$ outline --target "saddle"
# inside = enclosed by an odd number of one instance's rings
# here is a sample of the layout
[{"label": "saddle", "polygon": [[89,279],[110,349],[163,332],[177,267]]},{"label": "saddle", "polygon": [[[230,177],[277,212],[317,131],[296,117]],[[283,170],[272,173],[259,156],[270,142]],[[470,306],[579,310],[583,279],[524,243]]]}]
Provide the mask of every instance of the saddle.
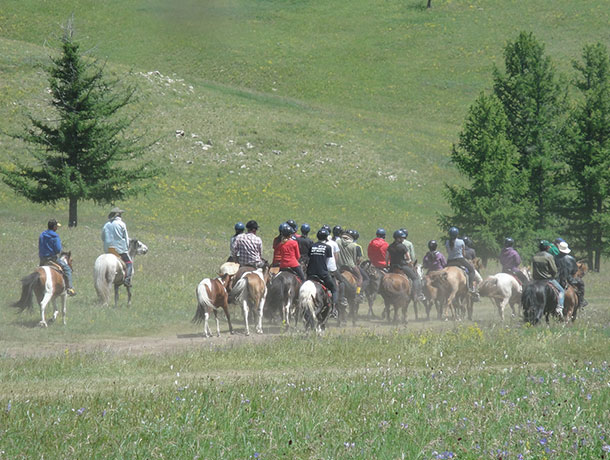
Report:
[{"label": "saddle", "polygon": [[47,266],[56,271],[63,276],[64,275],[64,271],[62,267],[58,264],[55,262],[51,260],[47,260],[46,262],[41,265],[46,266]]},{"label": "saddle", "polygon": [[546,284],[550,287],[551,287],[554,293],[556,298],[559,299],[559,295],[560,293],[558,289],[551,281],[547,281]]}]

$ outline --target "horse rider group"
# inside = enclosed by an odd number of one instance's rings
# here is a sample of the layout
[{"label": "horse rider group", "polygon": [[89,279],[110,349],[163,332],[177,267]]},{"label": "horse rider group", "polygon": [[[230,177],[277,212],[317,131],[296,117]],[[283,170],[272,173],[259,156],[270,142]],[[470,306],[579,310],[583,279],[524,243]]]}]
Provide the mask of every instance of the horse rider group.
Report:
[{"label": "horse rider group", "polygon": [[[117,207],[113,207],[108,216],[108,220],[102,228],[101,238],[103,243],[104,252],[113,254],[124,262],[126,267],[126,274],[124,282],[125,286],[131,286],[131,280],[133,273],[133,264],[129,252],[129,239],[126,225],[122,219],[122,215],[125,211]],[[58,228],[62,225],[55,219],[48,220],[48,229],[42,232],[39,237],[39,251],[40,265],[46,265],[51,262],[60,266],[62,270],[66,286],[66,293],[71,296],[76,295],[73,285],[71,267],[59,258],[62,250],[61,240],[57,232]]]}]

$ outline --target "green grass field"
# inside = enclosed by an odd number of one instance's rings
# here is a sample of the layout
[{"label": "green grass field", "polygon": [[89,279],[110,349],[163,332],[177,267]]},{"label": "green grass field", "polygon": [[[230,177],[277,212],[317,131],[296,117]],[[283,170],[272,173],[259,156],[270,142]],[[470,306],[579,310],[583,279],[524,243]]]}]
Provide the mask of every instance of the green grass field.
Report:
[{"label": "green grass field", "polygon": [[[38,328],[38,312],[18,313],[4,306],[19,297],[19,280],[37,265],[37,238],[51,216],[67,222],[67,204],[39,205],[29,203],[0,183],[0,250],[4,260],[0,288],[0,458],[418,458],[519,459],[610,457],[608,274],[591,272],[586,279],[590,306],[573,326],[525,327],[517,318],[501,323],[488,299],[475,306],[474,322],[415,321],[411,310],[407,326],[360,318],[356,327],[331,327],[325,337],[283,333],[279,325],[265,324],[265,336],[243,337],[243,323],[235,308],[237,334],[229,337],[224,319],[221,338],[203,339],[200,327],[189,322],[195,311],[195,286],[204,277],[213,276],[226,257],[234,222],[254,218],[260,223],[267,258],[279,223],[291,218],[316,228],[325,223],[357,228],[364,246],[380,225],[391,231],[405,225],[421,259],[428,239],[440,237],[436,213],[447,211],[442,184],[462,181],[447,160],[468,108],[481,91],[489,90],[493,65],[502,66],[502,47],[522,30],[533,31],[560,70],[570,77],[571,64],[586,43],[610,43],[610,12],[605,1],[435,1],[428,11],[423,0],[288,1],[273,0],[173,1],[3,0],[0,6],[0,132],[14,132],[23,126],[27,113],[49,116],[44,68],[63,24],[72,12],[83,49],[107,62],[107,71],[139,86],[139,99],[126,113],[140,115],[132,130],[159,139],[149,155],[166,173],[153,181],[149,194],[121,203],[130,234],[148,244],[150,253],[135,260],[134,306],[105,309],[97,307],[92,279],[93,262],[101,251],[100,231],[110,207],[81,202],[78,228],[59,230],[65,247],[73,251],[77,297],[69,299],[67,324]],[[0,134],[0,164],[27,151],[26,147]],[[496,273],[493,261],[484,274]]]}]

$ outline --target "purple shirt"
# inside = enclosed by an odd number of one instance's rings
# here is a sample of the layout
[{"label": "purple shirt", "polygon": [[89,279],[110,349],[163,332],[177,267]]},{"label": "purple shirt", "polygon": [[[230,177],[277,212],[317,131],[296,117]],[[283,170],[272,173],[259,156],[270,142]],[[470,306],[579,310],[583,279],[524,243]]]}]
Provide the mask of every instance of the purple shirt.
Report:
[{"label": "purple shirt", "polygon": [[446,260],[444,256],[441,252],[437,251],[431,252],[429,251],[424,257],[422,266],[429,271],[435,271],[443,269],[447,264]]},{"label": "purple shirt", "polygon": [[500,262],[502,266],[503,271],[517,270],[521,263],[521,259],[518,253],[513,247],[507,247],[502,249],[500,256]]}]

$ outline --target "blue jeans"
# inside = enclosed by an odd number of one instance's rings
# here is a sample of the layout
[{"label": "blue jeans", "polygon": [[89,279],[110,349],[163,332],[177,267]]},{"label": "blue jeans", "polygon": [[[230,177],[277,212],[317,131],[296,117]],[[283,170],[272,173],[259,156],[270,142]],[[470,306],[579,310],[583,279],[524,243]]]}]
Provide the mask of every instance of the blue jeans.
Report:
[{"label": "blue jeans", "polygon": [[67,286],[65,287],[68,289],[73,289],[72,274],[72,270],[70,266],[65,262],[61,259],[56,256],[50,257],[41,258],[40,265],[43,265],[48,259],[58,264],[62,269],[64,273],[64,277],[66,281]]},{"label": "blue jeans", "polygon": [[559,290],[559,304],[562,309],[563,309],[564,305],[565,291],[564,289],[557,280],[553,279],[550,279],[552,280],[548,280]]}]

